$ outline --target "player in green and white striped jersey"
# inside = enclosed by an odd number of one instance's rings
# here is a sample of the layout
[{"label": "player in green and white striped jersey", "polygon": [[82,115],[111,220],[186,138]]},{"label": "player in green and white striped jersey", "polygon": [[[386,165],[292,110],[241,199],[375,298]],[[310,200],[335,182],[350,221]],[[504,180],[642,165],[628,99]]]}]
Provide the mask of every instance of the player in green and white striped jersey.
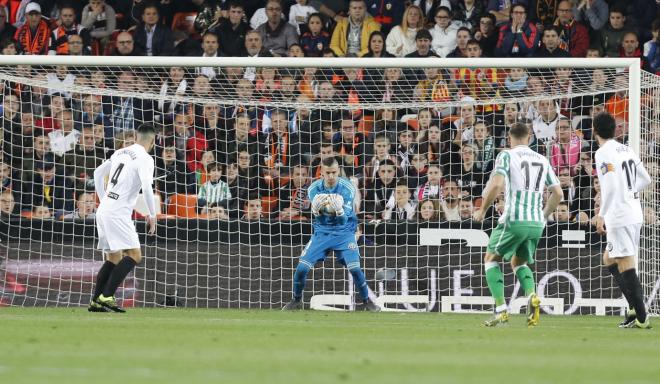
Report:
[{"label": "player in green and white striped jersey", "polygon": [[[492,231],[484,260],[486,277],[489,288],[495,300],[495,314],[485,322],[486,327],[508,322],[508,314],[504,296],[504,277],[499,265],[500,260],[509,261],[528,299],[527,318],[528,327],[538,325],[540,310],[540,300],[536,294],[533,274],[528,264],[534,264],[534,256],[538,242],[543,232],[547,219],[556,208],[563,196],[559,181],[547,159],[528,147],[530,133],[528,127],[522,123],[516,123],[508,130],[511,149],[501,152],[497,157],[495,168],[485,189],[481,208],[474,213],[473,219],[479,222],[483,220],[486,211],[503,190],[505,199],[505,208],[498,222],[498,226]],[[551,194],[545,206],[543,206],[544,187],[549,187]]]}]

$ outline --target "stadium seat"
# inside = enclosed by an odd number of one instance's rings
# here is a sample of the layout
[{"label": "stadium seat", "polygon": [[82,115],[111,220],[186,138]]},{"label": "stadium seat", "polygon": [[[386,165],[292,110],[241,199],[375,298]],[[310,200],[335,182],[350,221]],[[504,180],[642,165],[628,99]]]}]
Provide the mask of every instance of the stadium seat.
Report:
[{"label": "stadium seat", "polygon": [[[411,128],[416,130],[418,127],[417,114],[405,114],[407,115],[403,115],[400,119],[400,122],[403,123],[407,124]],[[411,120],[415,120],[412,123]]]},{"label": "stadium seat", "polygon": [[358,126],[358,132],[361,132],[363,135],[368,136],[371,132],[373,129],[374,123],[374,119],[373,115],[366,115],[359,121]]},{"label": "stadium seat", "polygon": [[456,120],[460,118],[460,116],[458,115],[451,115],[444,117],[441,121],[442,125],[453,123]]},{"label": "stadium seat", "polygon": [[[145,200],[144,201],[144,196],[141,192],[138,196],[135,207],[134,208],[137,212],[144,216],[148,215],[148,211]],[[161,207],[162,201],[161,203],[161,198],[159,194],[154,194],[154,195],[156,202],[156,213],[157,215],[161,213],[162,212]]]},{"label": "stadium seat", "polygon": [[407,119],[406,123],[410,129],[414,130],[415,131],[419,130],[419,123],[417,119],[415,119],[417,118]]},{"label": "stadium seat", "polygon": [[590,118],[590,116],[586,115],[575,115],[571,120],[571,127],[572,125],[573,129],[577,129],[577,128],[581,121],[587,118]]},{"label": "stadium seat", "polygon": [[172,31],[182,31],[192,35],[196,33],[194,26],[194,22],[198,12],[179,12],[174,15],[172,23]]},{"label": "stadium seat", "polygon": [[175,194],[169,198],[168,205],[167,213],[170,215],[176,215],[177,217],[190,218],[197,218],[197,196],[190,194]]},{"label": "stadium seat", "polygon": [[262,204],[262,212],[265,213],[270,213],[277,204],[279,199],[275,196],[265,196],[264,198],[263,196],[261,200]]}]

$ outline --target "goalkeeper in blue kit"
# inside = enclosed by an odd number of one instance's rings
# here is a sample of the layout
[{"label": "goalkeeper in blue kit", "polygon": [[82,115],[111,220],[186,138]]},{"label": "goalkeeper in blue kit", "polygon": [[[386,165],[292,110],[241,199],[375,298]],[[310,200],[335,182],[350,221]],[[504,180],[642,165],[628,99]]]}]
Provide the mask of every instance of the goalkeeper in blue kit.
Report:
[{"label": "goalkeeper in blue kit", "polygon": [[302,297],[307,275],[317,262],[323,261],[329,251],[333,251],[339,263],[345,266],[350,272],[356,287],[364,303],[364,310],[376,312],[380,311],[380,307],[370,300],[368,294],[368,287],[365,276],[360,266],[360,257],[355,235],[357,224],[357,219],[354,209],[355,188],[351,182],[339,176],[340,172],[337,160],[332,157],[323,160],[321,168],[322,179],[316,181],[309,187],[308,196],[312,204],[314,234],[303,250],[294,274],[293,285],[293,298],[282,310],[295,310],[302,309]]}]

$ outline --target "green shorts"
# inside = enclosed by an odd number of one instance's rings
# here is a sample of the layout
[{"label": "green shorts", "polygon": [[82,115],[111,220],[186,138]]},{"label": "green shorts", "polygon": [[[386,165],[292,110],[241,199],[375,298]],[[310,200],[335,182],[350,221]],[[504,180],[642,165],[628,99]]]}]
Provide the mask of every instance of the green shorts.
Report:
[{"label": "green shorts", "polygon": [[514,255],[524,260],[529,264],[534,264],[534,257],[538,243],[544,231],[544,226],[512,223],[500,224],[492,231],[487,248],[488,252],[502,257],[505,261],[509,261]]}]

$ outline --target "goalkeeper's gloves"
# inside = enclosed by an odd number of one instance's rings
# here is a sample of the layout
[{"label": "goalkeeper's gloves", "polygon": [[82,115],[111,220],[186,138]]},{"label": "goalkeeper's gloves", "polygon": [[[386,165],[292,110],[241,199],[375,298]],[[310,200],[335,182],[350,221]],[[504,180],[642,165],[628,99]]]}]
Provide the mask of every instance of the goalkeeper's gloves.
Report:
[{"label": "goalkeeper's gloves", "polygon": [[314,216],[320,216],[321,214],[320,210],[327,204],[328,200],[328,195],[326,194],[317,194],[312,201],[311,206],[312,212]]},{"label": "goalkeeper's gloves", "polygon": [[345,212],[343,208],[344,200],[342,196],[338,194],[331,194],[333,195],[329,195],[329,203],[331,207],[332,207],[334,211],[336,216],[343,216]]}]

